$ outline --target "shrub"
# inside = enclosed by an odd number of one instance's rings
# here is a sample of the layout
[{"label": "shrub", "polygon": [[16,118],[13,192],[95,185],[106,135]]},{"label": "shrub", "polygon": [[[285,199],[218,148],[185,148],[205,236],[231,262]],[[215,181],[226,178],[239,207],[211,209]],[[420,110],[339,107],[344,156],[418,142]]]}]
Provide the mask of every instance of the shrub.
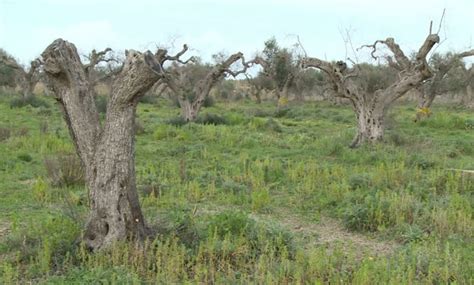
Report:
[{"label": "shrub", "polygon": [[20,137],[25,136],[27,136],[29,132],[29,129],[27,128],[24,127],[20,128],[16,131],[16,135]]},{"label": "shrub", "polygon": [[409,141],[406,137],[401,134],[397,132],[391,132],[388,136],[388,141],[392,142],[395,146],[399,146],[406,145]]},{"label": "shrub", "polygon": [[35,108],[44,107],[44,108],[48,108],[50,107],[48,103],[44,100],[36,96],[30,96],[26,97],[20,97],[15,98],[10,101],[10,108],[21,108],[26,106],[29,105]]},{"label": "shrub", "polygon": [[166,123],[173,126],[179,127],[184,125],[188,123],[182,116],[176,116],[178,117],[174,117],[167,120]]},{"label": "shrub", "polygon": [[47,121],[43,121],[40,123],[39,130],[40,128],[40,133],[43,134],[47,134],[48,132],[48,130],[49,126]]},{"label": "shrub", "polygon": [[213,97],[211,96],[206,96],[205,98],[202,106],[205,107],[211,107],[215,105],[215,101]]},{"label": "shrub", "polygon": [[53,112],[52,111],[52,110],[45,107],[40,107],[38,108],[37,109],[37,114],[41,116],[47,116],[45,117],[51,116]]},{"label": "shrub", "polygon": [[425,170],[435,167],[436,164],[437,163],[429,158],[418,155],[414,155],[412,156],[411,157],[409,163],[412,166],[414,166],[422,169]]},{"label": "shrub", "polygon": [[10,139],[11,134],[11,130],[9,128],[1,127],[0,128],[0,142],[8,139],[9,137]]},{"label": "shrub", "polygon": [[239,194],[246,193],[250,190],[249,189],[246,185],[236,182],[232,180],[227,180],[222,183],[222,189],[227,192],[231,192],[234,194]]},{"label": "shrub", "polygon": [[153,134],[154,139],[159,140],[176,137],[177,133],[175,129],[172,127],[165,125],[159,125],[155,130]]},{"label": "shrub", "polygon": [[227,119],[219,115],[207,113],[203,115],[198,117],[196,121],[196,123],[207,125],[227,125],[228,123]]},{"label": "shrub", "polygon": [[248,111],[248,115],[250,115],[256,117],[268,117],[272,115],[272,113],[268,111],[260,109],[256,109]]},{"label": "shrub", "polygon": [[289,114],[290,109],[288,108],[279,108],[273,113],[273,117],[277,118],[281,118],[287,116],[288,112]]},{"label": "shrub", "polygon": [[31,162],[33,159],[30,154],[26,153],[21,153],[23,154],[20,154],[17,156],[19,160],[26,162]]},{"label": "shrub", "polygon": [[208,235],[208,238],[212,236],[222,239],[230,239],[231,242],[239,239],[244,240],[250,245],[250,254],[255,257],[267,249],[278,251],[285,247],[292,256],[295,250],[291,234],[275,226],[264,224],[259,224],[242,212],[233,210],[229,210],[218,214],[212,217],[211,218],[207,226],[206,231]]},{"label": "shrub", "polygon": [[402,230],[401,239],[403,243],[407,243],[420,241],[424,239],[426,235],[426,233],[417,225],[410,225],[407,224],[403,225]]},{"label": "shrub", "polygon": [[350,230],[355,231],[368,230],[372,228],[367,225],[370,225],[369,216],[369,210],[365,205],[361,204],[356,204],[352,206],[347,208],[343,216],[343,220],[344,226]]},{"label": "shrub", "polygon": [[354,174],[349,177],[349,181],[348,182],[351,189],[354,190],[362,188],[368,188],[370,182],[370,178],[369,175],[365,174]]},{"label": "shrub", "polygon": [[50,183],[54,187],[64,187],[76,185],[85,185],[85,180],[84,169],[82,163],[76,154],[59,154],[59,155],[48,157],[44,159],[45,166]]},{"label": "shrub", "polygon": [[266,129],[274,132],[281,133],[283,131],[281,126],[277,121],[272,118],[271,118],[266,121],[264,126],[265,128]]},{"label": "shrub", "polygon": [[465,128],[469,130],[474,130],[474,119],[466,119],[465,122]]}]

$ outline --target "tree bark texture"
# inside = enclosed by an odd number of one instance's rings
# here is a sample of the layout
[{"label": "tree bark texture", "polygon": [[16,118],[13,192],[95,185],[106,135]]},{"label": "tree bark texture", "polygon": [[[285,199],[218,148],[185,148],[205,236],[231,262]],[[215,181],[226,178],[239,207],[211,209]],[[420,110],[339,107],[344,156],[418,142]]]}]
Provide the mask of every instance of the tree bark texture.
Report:
[{"label": "tree bark texture", "polygon": [[107,107],[105,122],[101,126],[95,102],[93,86],[88,79],[87,68],[81,62],[75,46],[71,43],[58,38],[42,54],[48,84],[52,89],[61,107],[77,152],[85,167],[90,201],[90,211],[83,238],[86,245],[93,250],[105,248],[117,241],[128,239],[144,239],[148,233],[139,203],[135,180],[134,144],[135,114],[138,101],[153,85],[160,77],[150,64],[146,57],[154,56],[149,52],[143,54],[132,50],[128,51],[122,70],[114,81]]}]

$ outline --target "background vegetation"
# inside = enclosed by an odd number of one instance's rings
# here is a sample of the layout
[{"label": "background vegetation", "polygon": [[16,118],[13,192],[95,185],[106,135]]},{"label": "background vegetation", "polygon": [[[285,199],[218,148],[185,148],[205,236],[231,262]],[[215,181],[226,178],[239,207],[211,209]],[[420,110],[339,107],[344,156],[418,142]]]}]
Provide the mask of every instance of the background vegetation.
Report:
[{"label": "background vegetation", "polygon": [[347,148],[356,127],[353,113],[348,106],[335,106],[326,102],[292,104],[289,109],[275,110],[274,103],[255,104],[250,101],[217,100],[204,109],[197,123],[183,125],[176,123],[179,109],[166,99],[146,101],[139,105],[138,120],[142,127],[137,136],[136,151],[138,185],[144,213],[158,238],[141,247],[131,244],[119,244],[107,251],[90,255],[78,241],[88,207],[82,174],[66,126],[53,99],[42,97],[35,98],[41,103],[18,106],[13,104],[15,96],[4,93],[0,96],[0,262],[0,283],[80,284],[203,283],[249,283],[414,284],[469,284],[473,282],[474,254],[472,209],[474,188],[474,176],[451,169],[474,169],[474,119],[472,111],[453,105],[433,107],[433,116],[416,125],[412,122],[415,112],[413,104],[395,106],[389,117],[386,143],[352,149]]}]

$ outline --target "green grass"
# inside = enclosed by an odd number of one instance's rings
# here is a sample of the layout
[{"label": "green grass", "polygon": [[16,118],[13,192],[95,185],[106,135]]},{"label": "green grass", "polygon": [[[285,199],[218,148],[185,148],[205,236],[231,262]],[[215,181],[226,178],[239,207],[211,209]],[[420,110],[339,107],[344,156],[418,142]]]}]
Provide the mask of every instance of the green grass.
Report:
[{"label": "green grass", "polygon": [[[474,188],[473,176],[447,169],[474,169],[474,131],[471,126],[474,116],[471,110],[435,107],[431,118],[417,124],[413,123],[414,107],[407,105],[396,106],[389,114],[386,143],[354,149],[348,148],[355,130],[355,118],[350,108],[333,106],[326,103],[306,103],[292,106],[287,112],[276,112],[274,104],[257,105],[250,102],[219,103],[203,110],[203,122],[218,122],[218,124],[190,124],[179,127],[169,123],[181,112],[165,100],[139,105],[138,116],[145,131],[136,138],[137,183],[148,224],[159,233],[156,239],[141,247],[131,244],[118,244],[109,250],[94,254],[87,253],[80,244],[80,234],[87,215],[87,195],[83,186],[52,187],[43,159],[75,152],[58,108],[49,98],[46,106],[10,108],[10,97],[4,96],[0,100],[0,126],[9,137],[0,141],[0,284],[22,284],[27,283],[66,284],[216,283],[220,284],[249,283],[414,284],[468,284],[473,282],[474,254],[472,209]],[[354,243],[336,238],[327,244],[321,242],[331,228],[321,224],[328,219]],[[356,243],[361,239],[381,245],[392,245],[386,252],[376,252],[364,243]],[[303,226],[297,229],[292,223]]]}]

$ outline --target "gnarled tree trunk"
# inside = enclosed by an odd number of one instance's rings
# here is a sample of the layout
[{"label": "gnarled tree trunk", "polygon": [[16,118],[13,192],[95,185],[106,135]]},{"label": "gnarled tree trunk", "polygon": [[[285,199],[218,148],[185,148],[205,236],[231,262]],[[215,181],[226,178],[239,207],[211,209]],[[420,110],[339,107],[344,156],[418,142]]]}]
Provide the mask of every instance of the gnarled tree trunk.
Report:
[{"label": "gnarled tree trunk", "polygon": [[384,132],[384,117],[385,115],[384,106],[377,104],[372,104],[368,105],[361,102],[358,102],[353,106],[356,113],[357,123],[357,132],[350,146],[355,147],[360,145],[367,141],[371,143],[383,140]]},{"label": "gnarled tree trunk", "polygon": [[439,36],[436,34],[430,34],[425,40],[422,46],[417,53],[416,58],[413,62],[405,55],[393,38],[388,38],[385,40],[379,40],[369,47],[374,48],[373,57],[377,43],[385,44],[394,54],[395,61],[390,57],[388,57],[389,64],[396,67],[401,71],[398,79],[392,84],[386,88],[370,92],[361,89],[353,79],[358,76],[359,70],[357,65],[352,69],[347,67],[346,63],[340,61],[334,64],[317,58],[303,58],[302,63],[303,67],[315,67],[325,72],[328,76],[336,96],[350,100],[356,113],[357,121],[357,132],[350,146],[355,148],[365,142],[375,142],[383,139],[384,131],[384,117],[386,112],[391,106],[393,102],[405,94],[410,90],[419,86],[423,81],[432,76],[431,72],[426,61],[426,56],[435,44],[439,42]]},{"label": "gnarled tree trunk", "polygon": [[199,109],[195,108],[198,106],[194,107],[193,104],[189,100],[185,100],[179,99],[179,102],[181,110],[181,115],[183,119],[187,122],[193,122],[197,119],[197,115],[199,111]]},{"label": "gnarled tree trunk", "polygon": [[81,62],[75,46],[59,38],[43,51],[44,68],[48,81],[61,107],[77,152],[85,166],[87,186],[89,190],[90,210],[83,239],[86,245],[93,250],[105,248],[117,241],[127,239],[143,239],[148,232],[139,203],[135,180],[134,149],[134,134],[135,114],[138,101],[153,85],[160,77],[150,60],[153,55],[149,52],[144,54],[133,51],[128,51],[125,63],[113,84],[111,96],[108,103],[105,121],[102,127],[95,104],[93,87],[87,75],[86,68]]}]

